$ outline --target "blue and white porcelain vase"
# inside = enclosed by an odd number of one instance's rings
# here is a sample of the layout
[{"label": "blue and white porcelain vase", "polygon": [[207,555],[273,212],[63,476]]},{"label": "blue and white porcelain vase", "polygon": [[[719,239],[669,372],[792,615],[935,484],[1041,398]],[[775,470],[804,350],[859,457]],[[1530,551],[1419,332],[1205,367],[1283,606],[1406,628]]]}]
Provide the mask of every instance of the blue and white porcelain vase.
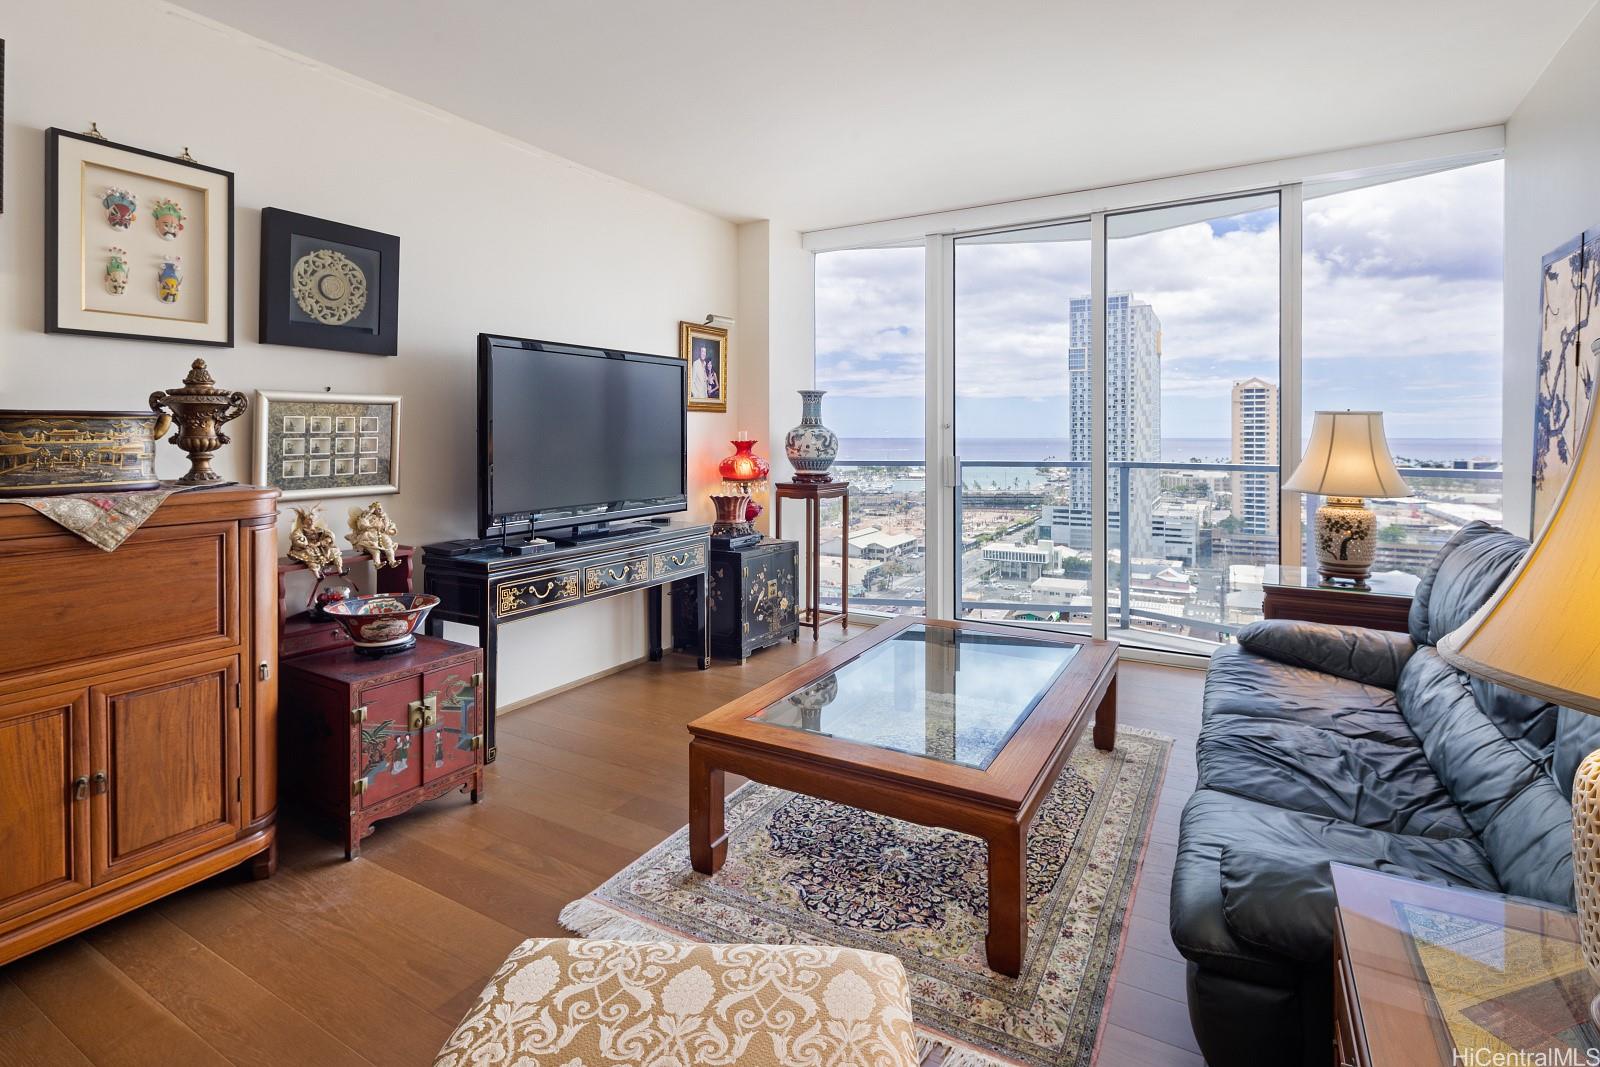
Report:
[{"label": "blue and white porcelain vase", "polygon": [[836,458],[839,447],[837,435],[821,423],[821,400],[825,390],[798,390],[802,400],[802,419],[800,424],[788,432],[785,438],[786,455],[795,472],[795,480],[805,482],[828,482],[832,480],[829,470]]}]

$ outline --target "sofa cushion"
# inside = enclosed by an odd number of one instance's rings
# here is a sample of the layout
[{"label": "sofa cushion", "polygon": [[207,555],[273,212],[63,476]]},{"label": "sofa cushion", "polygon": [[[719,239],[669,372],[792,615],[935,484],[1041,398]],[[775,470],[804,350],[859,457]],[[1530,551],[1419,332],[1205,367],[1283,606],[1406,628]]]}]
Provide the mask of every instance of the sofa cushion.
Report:
[{"label": "sofa cushion", "polygon": [[1434,648],[1421,648],[1406,666],[1397,695],[1406,720],[1420,738],[1427,758],[1481,845],[1504,891],[1565,906],[1572,905],[1570,803],[1551,772],[1549,753],[1529,751],[1523,739],[1506,737],[1502,727],[1479,703],[1470,680],[1443,660]]},{"label": "sofa cushion", "polygon": [[1447,634],[1461,626],[1490,596],[1521,560],[1530,545],[1526,540],[1485,522],[1472,522],[1458,530],[1445,544],[1430,563],[1414,593],[1409,618],[1410,636],[1417,645],[1435,645]]},{"label": "sofa cushion", "polygon": [[511,953],[440,1050],[434,1067],[715,1063],[773,1067],[780,1064],[871,1064],[886,1067],[918,1067],[917,1042],[905,970],[895,955],[822,945],[742,945],[540,938],[523,941]]},{"label": "sofa cushion", "polygon": [[1576,769],[1586,756],[1600,746],[1600,717],[1561,707],[1558,711],[1558,727],[1554,745],[1553,776],[1562,794],[1570,799]]},{"label": "sofa cushion", "polygon": [[1266,659],[1239,648],[1217,650],[1208,674],[1204,722],[1196,745],[1199,784],[1282,807],[1348,821],[1366,828],[1439,837],[1465,836],[1471,832],[1435,774],[1389,691]]},{"label": "sofa cushion", "polygon": [[1257,720],[1275,720],[1331,730],[1349,739],[1366,739],[1400,745],[1417,745],[1415,735],[1399,712],[1393,691],[1333,676],[1320,671],[1284,664],[1251,652],[1236,645],[1223,645],[1213,651],[1206,677],[1202,709],[1203,723],[1220,716],[1242,716]]},{"label": "sofa cushion", "polygon": [[1239,979],[1292,989],[1301,981],[1299,960],[1307,951],[1308,929],[1303,925],[1276,932],[1269,924],[1250,924],[1248,940],[1228,922],[1224,897],[1223,854],[1232,852],[1235,875],[1242,869],[1239,856],[1304,856],[1322,863],[1334,861],[1491,891],[1498,889],[1496,876],[1479,846],[1469,838],[1434,839],[1367,829],[1322,816],[1288,810],[1203,787],[1189,799],[1183,812],[1170,901],[1171,931],[1175,945],[1187,959]]},{"label": "sofa cushion", "polygon": [[1236,636],[1239,645],[1250,651],[1287,664],[1316,670],[1342,678],[1391,690],[1398,684],[1399,673],[1416,647],[1408,636],[1388,631],[1285,619],[1267,619],[1245,626]]},{"label": "sofa cushion", "polygon": [[1316,962],[1327,958],[1333,940],[1335,902],[1328,859],[1307,854],[1289,855],[1254,848],[1225,846],[1219,860],[1225,921],[1239,939],[1303,962]]}]

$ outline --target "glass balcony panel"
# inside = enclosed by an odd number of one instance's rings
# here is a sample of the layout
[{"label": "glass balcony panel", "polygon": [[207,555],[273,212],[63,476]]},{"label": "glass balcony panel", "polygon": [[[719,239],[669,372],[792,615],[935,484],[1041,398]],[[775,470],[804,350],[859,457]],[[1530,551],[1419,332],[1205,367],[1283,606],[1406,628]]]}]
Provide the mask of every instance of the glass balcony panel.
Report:
[{"label": "glass balcony panel", "polygon": [[1279,204],[1274,193],[1122,213],[1107,217],[1106,372],[1108,380],[1106,460],[1106,624],[1108,637],[1138,646],[1203,653],[1260,615],[1260,566],[1279,560]]},{"label": "glass balcony panel", "polygon": [[[926,600],[926,468],[920,460],[851,457],[850,462],[838,462],[833,469],[836,478],[848,480],[851,512],[849,580],[851,613],[924,615]],[[824,607],[836,608],[840,602],[842,550],[841,540],[842,506],[836,499],[821,504],[820,590]],[[852,442],[846,442],[841,455],[850,456]]]},{"label": "glass balcony panel", "polygon": [[[823,421],[840,437],[841,451],[833,476],[851,481],[850,611],[923,614],[925,602],[926,511],[925,446],[925,248],[915,247],[844,250],[817,254],[815,387],[824,390]],[[823,606],[836,608],[840,599],[842,566],[842,507],[837,500],[823,502],[819,576]]]},{"label": "glass balcony panel", "polygon": [[1087,589],[1089,544],[1092,372],[1090,353],[1090,226],[1086,220],[961,238],[955,242],[955,451],[964,463],[955,504],[958,616],[971,619],[1051,622],[1088,633],[1089,617],[1057,618],[1058,612],[1032,612],[1033,584],[1056,565],[1050,555],[1051,541],[1072,546],[1071,579]]}]

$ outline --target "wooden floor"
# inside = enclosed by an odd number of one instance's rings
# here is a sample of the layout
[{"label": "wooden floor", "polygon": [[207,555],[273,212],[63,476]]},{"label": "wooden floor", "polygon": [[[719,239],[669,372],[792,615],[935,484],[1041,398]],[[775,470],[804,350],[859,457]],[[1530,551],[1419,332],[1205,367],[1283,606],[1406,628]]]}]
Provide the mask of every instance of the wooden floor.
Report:
[{"label": "wooden floor", "polygon": [[[265,1065],[426,1064],[509,950],[529,935],[560,935],[556,914],[686,821],[687,722],[799,662],[817,647],[807,639],[758,653],[744,667],[720,662],[703,673],[682,655],[627,670],[503,717],[485,803],[474,808],[456,794],[377,827],[360,860],[345,863],[340,846],[283,817],[279,873],[264,883],[222,876],[0,969],[0,1065]],[[1182,964],[1167,935],[1167,905],[1180,809],[1192,786],[1201,674],[1125,663],[1119,685],[1121,722],[1160,730],[1177,738],[1131,918],[1131,931],[1107,1013],[1101,1063],[1109,1067],[1200,1064],[1185,1013]],[[822,647],[840,639],[834,627]]]}]

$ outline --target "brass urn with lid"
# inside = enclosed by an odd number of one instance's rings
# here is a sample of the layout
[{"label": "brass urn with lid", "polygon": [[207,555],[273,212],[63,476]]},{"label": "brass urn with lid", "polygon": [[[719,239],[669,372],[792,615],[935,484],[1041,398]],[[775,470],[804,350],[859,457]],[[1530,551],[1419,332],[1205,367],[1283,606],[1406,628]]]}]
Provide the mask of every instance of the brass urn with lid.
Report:
[{"label": "brass urn with lid", "polygon": [[203,359],[195,359],[180,388],[152,393],[148,404],[154,412],[170,412],[178,430],[168,441],[187,451],[191,464],[190,470],[177,482],[183,485],[205,484],[224,480],[211,468],[211,454],[231,440],[220,427],[243,414],[249,402],[242,392],[224,390],[216,387]]}]

